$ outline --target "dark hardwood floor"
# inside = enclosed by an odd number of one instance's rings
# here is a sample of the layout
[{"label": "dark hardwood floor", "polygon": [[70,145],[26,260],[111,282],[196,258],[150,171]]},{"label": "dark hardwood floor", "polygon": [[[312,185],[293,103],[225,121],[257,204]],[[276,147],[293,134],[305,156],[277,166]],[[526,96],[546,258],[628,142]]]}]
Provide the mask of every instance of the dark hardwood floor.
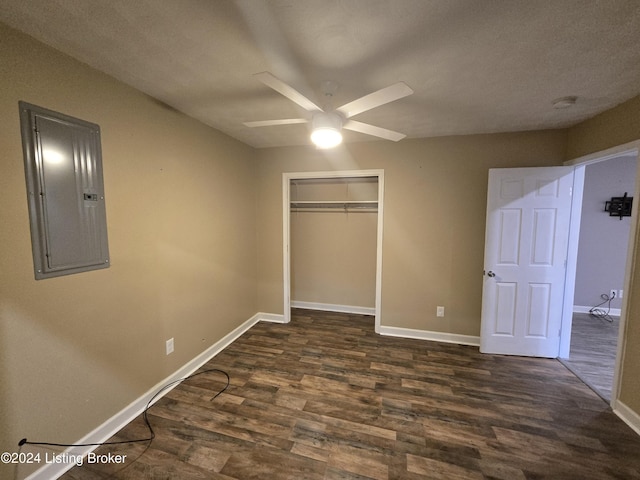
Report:
[{"label": "dark hardwood floor", "polygon": [[[380,336],[374,333],[374,319],[365,316],[294,310],[290,324],[258,323],[202,368],[219,368],[229,373],[232,382],[225,393],[211,400],[224,385],[224,377],[216,372],[201,375],[181,384],[150,409],[149,418],[157,435],[151,445],[102,446],[95,453],[127,455],[124,465],[95,464],[72,468],[63,478],[67,480],[106,479],[292,479],[447,479],[500,479],[504,480],[573,479],[640,479],[640,437],[615,416],[604,401],[556,360],[483,355],[474,347]],[[114,437],[114,441],[147,435],[143,421],[135,420]]]},{"label": "dark hardwood floor", "polygon": [[584,313],[575,313],[573,316],[570,355],[568,359],[562,359],[563,363],[606,401],[610,402],[611,398],[617,350],[619,323],[619,317],[613,317],[601,318]]}]

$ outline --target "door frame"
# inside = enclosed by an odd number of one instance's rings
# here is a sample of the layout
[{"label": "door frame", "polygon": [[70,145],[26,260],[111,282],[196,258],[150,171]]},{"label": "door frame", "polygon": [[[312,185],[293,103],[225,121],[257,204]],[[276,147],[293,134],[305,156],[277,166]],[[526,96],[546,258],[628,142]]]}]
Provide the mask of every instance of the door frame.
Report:
[{"label": "door frame", "polygon": [[[583,185],[582,181],[576,190],[575,182],[570,235],[570,245],[567,258],[567,271],[565,283],[565,300],[564,304],[559,358],[568,358],[570,345],[576,270],[577,266],[577,248],[579,235]],[[575,166],[576,173],[581,174],[584,181],[584,168],[588,165],[608,160],[625,155],[636,155],[639,161],[637,166],[634,193],[636,199],[640,194],[640,139],[624,144],[583,156],[564,162],[565,166]],[[626,320],[630,295],[627,293],[622,299],[618,339],[612,393],[610,404],[615,407],[619,398],[622,361],[626,336]],[[632,213],[629,238],[623,288],[626,292],[630,292],[630,286],[636,252],[636,246],[640,245],[637,207]]]},{"label": "door frame", "polygon": [[285,172],[282,177],[283,205],[283,267],[284,323],[289,323],[291,319],[291,295],[290,220],[290,186],[292,180],[307,179],[332,179],[362,177],[378,177],[378,204],[377,219],[375,302],[375,332],[379,334],[381,322],[382,265],[382,255],[384,207],[384,169],[372,169],[367,170],[326,171],[314,172]]}]

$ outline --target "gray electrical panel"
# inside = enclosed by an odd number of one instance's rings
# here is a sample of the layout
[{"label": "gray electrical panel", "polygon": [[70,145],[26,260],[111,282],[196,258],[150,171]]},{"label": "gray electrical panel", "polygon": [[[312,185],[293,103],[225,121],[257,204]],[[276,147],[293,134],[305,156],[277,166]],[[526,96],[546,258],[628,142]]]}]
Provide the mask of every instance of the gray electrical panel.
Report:
[{"label": "gray electrical panel", "polygon": [[97,125],[20,101],[19,105],[28,199],[35,278],[41,279],[109,267],[109,260],[101,153],[100,130]]}]

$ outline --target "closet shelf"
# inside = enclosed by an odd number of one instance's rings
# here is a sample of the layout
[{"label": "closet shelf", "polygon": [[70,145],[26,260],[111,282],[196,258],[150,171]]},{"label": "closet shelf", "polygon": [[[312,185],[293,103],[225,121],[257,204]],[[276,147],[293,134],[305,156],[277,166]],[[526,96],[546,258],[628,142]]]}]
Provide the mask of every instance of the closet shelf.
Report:
[{"label": "closet shelf", "polygon": [[366,209],[377,209],[379,202],[375,201],[291,201],[290,204],[291,209]]}]

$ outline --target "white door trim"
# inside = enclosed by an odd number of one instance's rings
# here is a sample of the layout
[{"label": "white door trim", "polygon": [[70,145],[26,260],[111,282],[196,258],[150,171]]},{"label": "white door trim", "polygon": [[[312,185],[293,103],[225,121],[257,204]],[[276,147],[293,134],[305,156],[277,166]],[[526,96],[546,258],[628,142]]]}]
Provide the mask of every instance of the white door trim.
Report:
[{"label": "white door trim", "polygon": [[331,171],[317,172],[283,172],[283,263],[284,323],[290,322],[291,303],[290,248],[290,188],[291,180],[302,179],[310,179],[360,177],[378,177],[378,201],[377,224],[375,304],[375,331],[379,333],[381,321],[382,266],[383,221],[384,215],[384,169],[379,169],[367,170]]},{"label": "white door trim", "polygon": [[[585,166],[625,155],[635,155],[640,159],[640,139],[597,152],[586,155],[564,162],[564,165]],[[625,295],[622,300],[617,350],[612,392],[611,405],[615,412],[619,404],[620,384],[621,379],[624,348],[626,337],[626,314],[630,295]],[[632,210],[631,223],[631,229],[632,235],[628,243],[627,260],[625,268],[624,287],[624,292],[630,292],[630,281],[634,268],[636,252],[636,246],[640,246],[640,235],[637,208]],[[639,160],[636,175],[634,196],[639,199],[640,191],[640,162]],[[577,261],[577,248],[570,250],[568,262]],[[567,336],[563,329],[563,338]],[[565,303],[565,312],[568,307]],[[573,280],[575,284],[575,271]],[[570,329],[568,337],[570,338]]]},{"label": "white door trim", "polygon": [[580,231],[582,203],[583,198],[584,186],[585,166],[581,165],[574,168],[574,179],[571,202],[571,213],[568,244],[566,259],[566,265],[563,306],[559,349],[558,358],[569,358],[574,303],[575,285],[577,267],[577,255]]}]

